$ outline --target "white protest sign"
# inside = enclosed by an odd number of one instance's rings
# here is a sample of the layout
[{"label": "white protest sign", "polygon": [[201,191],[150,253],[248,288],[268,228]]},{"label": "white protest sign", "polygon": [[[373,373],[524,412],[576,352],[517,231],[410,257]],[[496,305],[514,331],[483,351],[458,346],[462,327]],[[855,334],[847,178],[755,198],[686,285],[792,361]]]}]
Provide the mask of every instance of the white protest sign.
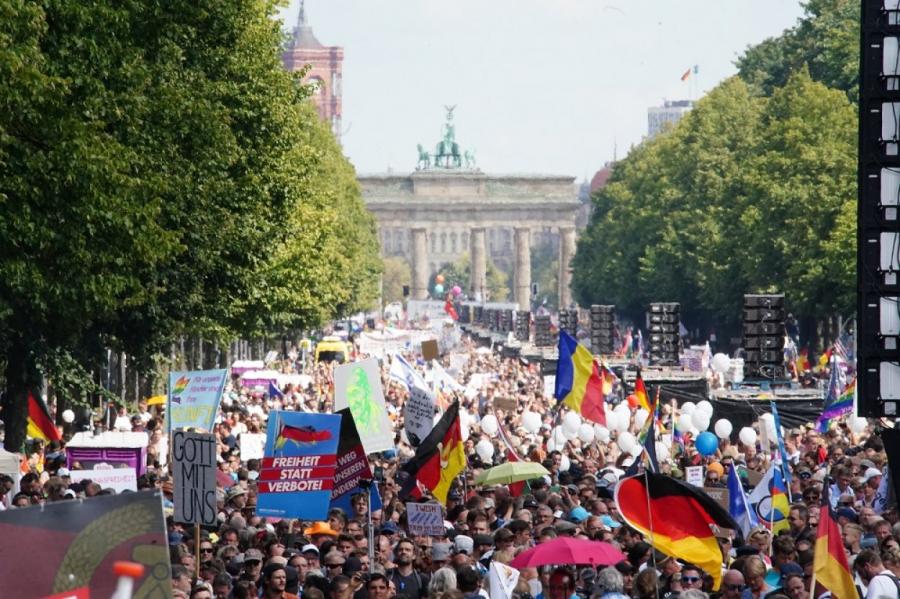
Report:
[{"label": "white protest sign", "polygon": [[72,483],[89,480],[98,484],[104,489],[108,488],[113,489],[116,493],[120,493],[124,491],[137,491],[137,483],[136,470],[133,468],[105,468],[93,470],[72,470],[70,473]]},{"label": "white protest sign", "polygon": [[214,525],[217,521],[216,486],[216,443],[214,435],[188,432],[178,430],[173,433],[173,444],[172,453],[174,469],[174,518],[175,522],[209,525]]},{"label": "white protest sign", "polygon": [[437,503],[411,503],[406,503],[408,528],[411,535],[432,536],[441,536],[445,534],[446,530],[443,523],[443,518],[441,505]]},{"label": "white protest sign", "polygon": [[690,466],[686,468],[686,482],[693,485],[698,487],[702,487],[704,482],[703,470],[703,466]]},{"label": "white protest sign", "polygon": [[266,433],[243,433],[239,436],[240,450],[240,456],[243,461],[254,459],[262,459],[264,455],[264,450],[266,439]]},{"label": "white protest sign", "polygon": [[545,375],[543,378],[543,396],[546,398],[553,398],[555,393],[556,377],[555,375]]},{"label": "white protest sign", "polygon": [[367,454],[394,449],[393,429],[386,412],[379,365],[375,357],[338,366],[334,370],[335,402],[334,410],[338,411],[349,406],[357,427],[363,445]]},{"label": "white protest sign", "polygon": [[413,446],[418,446],[432,430],[434,422],[434,398],[428,390],[411,385],[409,398],[404,407],[404,427],[408,438]]}]

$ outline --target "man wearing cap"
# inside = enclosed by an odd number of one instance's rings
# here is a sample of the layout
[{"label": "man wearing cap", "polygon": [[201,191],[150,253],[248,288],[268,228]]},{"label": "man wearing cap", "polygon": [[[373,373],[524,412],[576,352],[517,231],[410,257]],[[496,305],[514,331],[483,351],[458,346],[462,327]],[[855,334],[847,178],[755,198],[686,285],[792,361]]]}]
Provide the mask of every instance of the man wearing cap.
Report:
[{"label": "man wearing cap", "polygon": [[320,571],[320,553],[319,549],[315,544],[309,543],[302,547],[301,552],[307,563],[308,570],[314,572]]},{"label": "man wearing cap", "polygon": [[472,557],[474,550],[474,540],[470,537],[466,535],[456,535],[453,540],[452,559],[452,564],[454,568],[458,570],[461,568],[472,565]]},{"label": "man wearing cap", "polygon": [[242,571],[240,579],[245,580],[258,584],[262,569],[263,554],[260,550],[251,548],[244,552],[243,559]]},{"label": "man wearing cap", "polygon": [[428,593],[427,589],[429,580],[428,575],[415,569],[414,564],[416,557],[416,547],[412,540],[404,538],[396,542],[393,550],[395,567],[387,573],[388,580],[392,582],[396,590],[397,596],[402,596],[408,599],[424,599]]},{"label": "man wearing cap", "polygon": [[262,570],[263,592],[261,596],[265,599],[300,599],[297,595],[286,592],[287,578],[287,572],[284,565],[277,563],[270,563]]},{"label": "man wearing cap", "polygon": [[433,573],[442,567],[448,566],[451,558],[453,546],[449,543],[442,543],[438,542],[433,544],[431,550],[431,573]]}]

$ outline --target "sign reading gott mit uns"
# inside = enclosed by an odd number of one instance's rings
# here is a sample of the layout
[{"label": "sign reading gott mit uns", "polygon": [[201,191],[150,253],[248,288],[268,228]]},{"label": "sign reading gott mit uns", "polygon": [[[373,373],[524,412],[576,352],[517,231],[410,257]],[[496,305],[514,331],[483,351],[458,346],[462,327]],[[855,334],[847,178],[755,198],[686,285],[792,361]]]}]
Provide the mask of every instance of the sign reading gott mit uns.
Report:
[{"label": "sign reading gott mit uns", "polygon": [[178,430],[173,435],[174,489],[174,518],[176,522],[207,525],[215,525],[217,521],[216,482],[216,443],[214,435],[187,432]]}]

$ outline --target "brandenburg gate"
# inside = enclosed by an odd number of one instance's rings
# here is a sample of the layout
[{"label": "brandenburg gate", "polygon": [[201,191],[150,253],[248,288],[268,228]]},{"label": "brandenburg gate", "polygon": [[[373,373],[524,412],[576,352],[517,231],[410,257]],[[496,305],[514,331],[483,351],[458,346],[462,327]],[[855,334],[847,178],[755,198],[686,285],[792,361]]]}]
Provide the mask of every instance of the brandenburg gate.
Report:
[{"label": "brandenburg gate", "polygon": [[508,175],[486,174],[476,167],[474,154],[460,151],[455,138],[452,107],[447,107],[447,120],[442,129],[442,138],[431,154],[419,146],[419,159],[415,172],[408,174],[359,175],[364,201],[377,220],[383,253],[404,256],[412,266],[411,299],[427,299],[429,278],[445,263],[452,262],[468,250],[471,261],[469,296],[485,301],[487,256],[510,254],[513,274],[512,299],[524,310],[531,306],[531,256],[532,236],[559,236],[559,302],[562,307],[572,303],[569,286],[571,278],[570,261],[575,252],[576,220],[580,206],[574,177],[550,175]]}]

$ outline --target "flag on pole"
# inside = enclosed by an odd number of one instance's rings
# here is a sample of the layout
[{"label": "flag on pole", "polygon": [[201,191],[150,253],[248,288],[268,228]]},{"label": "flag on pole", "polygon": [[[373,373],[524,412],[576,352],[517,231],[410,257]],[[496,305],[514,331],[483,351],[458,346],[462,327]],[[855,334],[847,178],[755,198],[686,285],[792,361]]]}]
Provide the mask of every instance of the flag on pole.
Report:
[{"label": "flag on pole", "polygon": [[770,402],[778,448],[780,456],[780,463],[782,475],[785,483],[788,488],[788,498],[790,501],[790,485],[792,481],[791,477],[789,457],[786,450],[776,402]]},{"label": "flag on pole", "polygon": [[681,81],[685,81],[689,79],[692,73],[692,68],[688,68],[682,75],[680,78]]},{"label": "flag on pole", "polygon": [[46,442],[53,441],[62,441],[59,433],[51,417],[48,409],[43,400],[37,397],[33,392],[29,391],[27,396],[28,402],[27,426],[26,431],[27,436],[33,438],[42,440]]},{"label": "flag on pole", "polygon": [[827,432],[831,420],[837,418],[844,416],[852,412],[856,387],[856,381],[855,376],[850,382],[842,391],[839,391],[839,378],[837,374],[837,368],[833,368],[830,376],[829,385],[822,413],[816,422],[816,430],[821,433]]},{"label": "flag on pole", "polygon": [[634,387],[634,394],[637,400],[639,406],[650,412],[651,408],[648,395],[641,373],[640,369],[638,369]]},{"label": "flag on pole", "polygon": [[729,467],[728,479],[727,483],[729,494],[729,512],[731,516],[738,524],[745,539],[748,537],[750,532],[754,527],[759,525],[759,521],[755,510],[750,506],[746,495],[741,484],[739,476],[733,462]]},{"label": "flag on pole", "polygon": [[396,353],[392,355],[389,371],[389,377],[396,382],[410,390],[415,386],[423,390],[428,390],[429,387],[423,378],[409,363],[402,355]]},{"label": "flag on pole", "polygon": [[606,426],[605,403],[603,392],[603,385],[598,366],[590,352],[565,331],[559,330],[559,353],[557,365],[554,394],[557,400],[563,403],[586,419],[602,425]]},{"label": "flag on pole", "polygon": [[418,483],[426,487],[441,504],[446,505],[447,495],[454,479],[465,470],[467,463],[461,435],[458,401],[454,401],[417,449],[415,455],[402,469],[409,475],[400,492],[401,498],[412,495]]},{"label": "flag on pole", "polygon": [[273,398],[278,397],[283,399],[284,395],[272,381],[269,381],[268,387],[267,394],[269,398]]},{"label": "flag on pole", "polygon": [[832,597],[839,598],[858,597],[853,575],[850,570],[840,528],[837,523],[832,513],[829,497],[829,485],[823,485],[817,536],[814,548],[814,574],[816,581],[829,591]]},{"label": "flag on pole", "polygon": [[519,570],[513,568],[505,564],[493,560],[490,562],[489,575],[489,590],[491,599],[511,599],[515,588],[518,582],[520,574]]},{"label": "flag on pole", "polygon": [[773,463],[760,481],[748,497],[749,502],[757,512],[760,522],[772,530],[773,534],[789,528],[788,520],[789,504],[787,497],[787,492],[780,468]]}]

